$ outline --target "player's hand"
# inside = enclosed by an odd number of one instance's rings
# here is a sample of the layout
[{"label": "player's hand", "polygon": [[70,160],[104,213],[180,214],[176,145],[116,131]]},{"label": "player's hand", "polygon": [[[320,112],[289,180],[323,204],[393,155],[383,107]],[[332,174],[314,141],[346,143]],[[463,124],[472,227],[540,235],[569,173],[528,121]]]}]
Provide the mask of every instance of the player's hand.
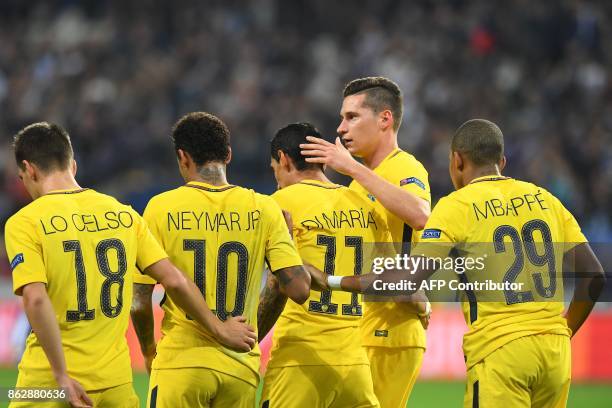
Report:
[{"label": "player's hand", "polygon": [[314,266],[304,261],[304,267],[311,277],[311,289],[319,291],[328,290],[330,289],[328,284],[327,275]]},{"label": "player's hand", "polygon": [[420,301],[415,303],[418,311],[417,314],[422,325],[424,329],[428,328],[431,317],[431,306],[429,302],[424,302]]},{"label": "player's hand", "polygon": [[283,216],[287,225],[291,238],[293,238],[293,223],[291,213],[287,211],[283,210],[282,209]]},{"label": "player's hand", "polygon": [[346,147],[342,144],[341,139],[337,136],[335,143],[331,143],[322,139],[307,135],[306,139],[311,143],[300,144],[301,154],[308,157],[304,161],[311,163],[318,163],[326,165],[332,168],[336,171],[343,174],[351,176],[354,170],[359,164],[352,156]]},{"label": "player's hand", "polygon": [[66,374],[57,379],[59,387],[65,390],[67,399],[71,407],[78,408],[88,408],[93,407],[93,401],[89,398],[81,384]]},{"label": "player's hand", "polygon": [[236,317],[230,317],[224,322],[219,321],[220,325],[218,331],[217,336],[220,342],[227,347],[236,351],[243,352],[251,351],[255,345],[257,340],[257,334],[254,328],[250,325],[246,323],[246,319],[243,315]]}]

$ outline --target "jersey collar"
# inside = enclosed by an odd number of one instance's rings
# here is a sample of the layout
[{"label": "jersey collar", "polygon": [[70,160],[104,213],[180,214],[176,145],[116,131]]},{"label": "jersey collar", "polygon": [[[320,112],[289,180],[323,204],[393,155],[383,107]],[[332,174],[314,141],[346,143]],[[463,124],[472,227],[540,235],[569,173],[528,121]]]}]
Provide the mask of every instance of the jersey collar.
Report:
[{"label": "jersey collar", "polygon": [[512,178],[504,176],[498,175],[488,175],[486,176],[482,176],[474,179],[469,183],[467,184],[472,184],[480,182],[491,181],[508,180]]},{"label": "jersey collar", "polygon": [[225,191],[232,188],[236,187],[236,185],[227,184],[221,186],[217,186],[203,182],[195,181],[190,181],[183,186],[186,187],[194,188],[198,189],[213,192],[218,192]]},{"label": "jersey collar", "polygon": [[43,195],[48,195],[69,194],[75,194],[83,192],[89,190],[89,188],[75,188],[71,189],[64,189],[54,190],[50,191]]},{"label": "jersey collar", "polygon": [[375,168],[371,170],[375,170],[381,167],[383,164],[399,154],[403,151],[401,148],[397,147],[392,150]]},{"label": "jersey collar", "polygon": [[341,187],[343,187],[339,185],[334,183],[328,182],[319,181],[319,180],[306,179],[300,181],[299,184],[303,184],[331,189],[336,189]]}]

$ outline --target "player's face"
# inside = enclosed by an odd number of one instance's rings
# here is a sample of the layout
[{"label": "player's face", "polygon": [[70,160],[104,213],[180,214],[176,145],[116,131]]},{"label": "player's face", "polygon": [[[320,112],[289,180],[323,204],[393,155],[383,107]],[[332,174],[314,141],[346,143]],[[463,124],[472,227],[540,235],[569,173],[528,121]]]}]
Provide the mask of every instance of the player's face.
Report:
[{"label": "player's face", "polygon": [[379,136],[378,116],[369,106],[364,106],[365,94],[349,95],[344,98],[340,114],[341,118],[341,122],[337,130],[345,146],[351,154],[357,157],[367,157],[373,154],[376,150],[378,144]]}]

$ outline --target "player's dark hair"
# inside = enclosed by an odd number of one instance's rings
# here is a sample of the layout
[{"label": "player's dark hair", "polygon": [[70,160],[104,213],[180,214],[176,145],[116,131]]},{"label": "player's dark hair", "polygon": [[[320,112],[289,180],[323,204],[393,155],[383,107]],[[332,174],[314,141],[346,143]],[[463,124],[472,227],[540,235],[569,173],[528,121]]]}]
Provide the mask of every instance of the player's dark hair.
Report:
[{"label": "player's dark hair", "polygon": [[311,170],[323,170],[323,165],[316,163],[309,163],[305,161],[306,157],[301,154],[300,144],[307,143],[306,136],[313,136],[318,138],[322,138],[321,134],[312,124],[304,122],[305,123],[292,123],[278,130],[271,142],[271,156],[278,162],[280,157],[278,152],[281,151],[291,158],[298,171]]},{"label": "player's dark hair", "polygon": [[228,158],[230,150],[230,133],[228,127],[217,117],[209,113],[203,112],[192,112],[181,117],[172,129],[172,137],[176,152],[180,149],[188,153],[192,158],[197,166],[202,166],[207,163],[212,162],[220,162],[224,163]]},{"label": "player's dark hair", "polygon": [[363,103],[377,114],[387,109],[391,111],[394,119],[394,130],[397,131],[401,124],[403,112],[403,98],[402,93],[398,85],[389,79],[384,77],[366,77],[353,80],[346,85],[343,92],[344,97],[363,93],[367,94]]},{"label": "player's dark hair", "polygon": [[484,119],[473,119],[466,122],[459,127],[452,138],[451,150],[464,154],[477,166],[491,165],[499,163],[503,156],[504,152],[504,142],[502,132],[498,126],[492,122]]},{"label": "player's dark hair", "polygon": [[23,170],[24,168],[23,159],[35,165],[42,171],[46,173],[56,170],[64,170],[68,168],[73,157],[73,151],[69,135],[63,128],[55,124],[47,122],[38,122],[27,126],[19,131],[14,138],[13,144],[16,163]]}]

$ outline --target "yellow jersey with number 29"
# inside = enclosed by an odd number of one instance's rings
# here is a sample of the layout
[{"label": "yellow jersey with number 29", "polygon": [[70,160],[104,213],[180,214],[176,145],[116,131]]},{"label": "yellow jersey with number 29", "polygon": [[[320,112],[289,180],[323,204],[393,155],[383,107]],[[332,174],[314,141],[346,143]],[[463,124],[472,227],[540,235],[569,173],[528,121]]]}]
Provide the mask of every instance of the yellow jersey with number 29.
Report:
[{"label": "yellow jersey with number 29", "polygon": [[[467,287],[463,304],[464,315],[469,329],[464,338],[463,347],[468,369],[502,346],[517,338],[537,334],[556,334],[570,336],[570,330],[561,314],[563,310],[563,283],[561,273],[564,253],[572,247],[587,241],[575,219],[555,196],[534,184],[500,176],[484,176],[476,179],[466,186],[441,199],[434,208],[413,254],[444,258],[453,253],[471,261],[472,266],[459,275],[461,281],[472,285]],[[483,286],[487,280],[505,285],[501,287]],[[474,287],[475,282],[483,285]]]}]

